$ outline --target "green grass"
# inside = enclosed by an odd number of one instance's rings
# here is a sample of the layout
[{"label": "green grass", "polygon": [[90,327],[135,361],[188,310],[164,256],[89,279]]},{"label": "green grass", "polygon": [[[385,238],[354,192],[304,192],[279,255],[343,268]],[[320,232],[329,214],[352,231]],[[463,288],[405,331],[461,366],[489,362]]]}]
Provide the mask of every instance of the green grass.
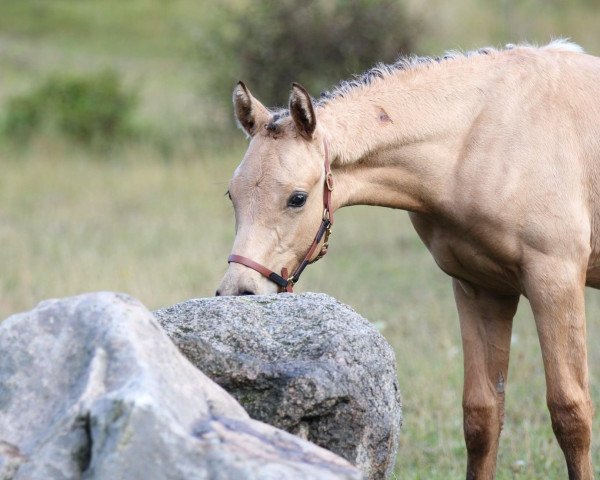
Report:
[{"label": "green grass", "polygon": [[[232,209],[223,194],[229,176],[243,151],[241,147],[228,152],[166,162],[150,151],[128,150],[110,159],[89,159],[85,153],[49,140],[36,145],[23,157],[4,162],[0,183],[0,259],[0,318],[31,307],[43,299],[99,290],[129,292],[152,309],[195,297],[211,296],[225,270],[233,235]],[[307,270],[297,290],[324,291],[349,304],[379,327],[396,352],[405,416],[397,467],[397,479],[461,478],[466,455],[463,447],[461,406],[462,362],[459,328],[448,277],[438,270],[429,254],[420,243],[404,212],[355,206],[338,212],[330,255]],[[537,338],[527,302],[523,300],[515,325],[507,398],[506,425],[501,444],[497,478],[566,478],[562,454],[553,438],[544,398],[544,377]],[[599,371],[600,293],[588,291],[589,354],[593,399],[600,405]],[[600,452],[595,438],[594,465],[600,465]],[[593,432],[600,431],[596,418]]]},{"label": "green grass", "polygon": [[[141,106],[136,119],[152,137],[121,150],[94,154],[69,146],[59,139],[43,137],[20,151],[0,143],[0,318],[31,308],[42,299],[100,290],[123,291],[134,295],[152,309],[190,298],[212,295],[224,271],[233,238],[233,214],[224,194],[229,177],[243,153],[242,134],[238,131],[220,152],[205,147],[214,144],[213,127],[226,124],[231,114],[218,109],[215,99],[198,94],[212,66],[194,62],[195,41],[205,22],[213,21],[211,1],[101,0],[2,0],[0,19],[0,115],[7,97],[27,90],[53,72],[86,72],[114,68],[122,74],[127,85],[140,93]],[[464,477],[465,457],[461,415],[462,363],[459,328],[449,279],[439,271],[413,230],[405,213],[373,208],[355,207],[337,213],[329,256],[308,269],[297,290],[324,291],[350,305],[379,327],[396,352],[405,415],[395,479],[443,479]],[[552,36],[571,36],[592,53],[600,54],[600,37],[596,34],[600,11],[591,0],[552,2],[537,0],[493,3],[476,0],[411,2],[412,9],[422,11],[432,28],[423,38],[421,53],[439,53],[449,48],[469,48],[524,39],[544,43]],[[553,437],[544,398],[544,378],[539,345],[527,301],[522,302],[515,324],[507,394],[506,426],[500,445],[498,479],[566,479],[563,457]],[[600,292],[588,291],[589,362],[593,401],[600,406]],[[593,462],[600,477],[600,422],[594,419]]]}]

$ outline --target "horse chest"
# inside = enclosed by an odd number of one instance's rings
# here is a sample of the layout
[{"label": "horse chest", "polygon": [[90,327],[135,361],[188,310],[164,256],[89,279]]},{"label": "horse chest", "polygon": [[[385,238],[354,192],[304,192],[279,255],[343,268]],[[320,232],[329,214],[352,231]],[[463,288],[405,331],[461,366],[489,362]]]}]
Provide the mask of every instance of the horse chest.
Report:
[{"label": "horse chest", "polygon": [[508,252],[504,252],[501,242],[490,249],[489,244],[475,234],[469,234],[463,230],[451,228],[434,222],[420,215],[411,213],[410,218],[418,234],[434,258],[438,266],[449,275],[467,282],[502,293],[511,294],[520,291],[518,277],[511,261],[502,261],[503,257],[509,258]]}]

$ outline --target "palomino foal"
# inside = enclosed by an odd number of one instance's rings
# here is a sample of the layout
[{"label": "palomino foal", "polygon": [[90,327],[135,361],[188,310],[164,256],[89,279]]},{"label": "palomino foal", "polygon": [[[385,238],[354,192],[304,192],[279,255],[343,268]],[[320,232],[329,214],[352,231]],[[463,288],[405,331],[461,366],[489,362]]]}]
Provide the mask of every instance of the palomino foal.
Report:
[{"label": "palomino foal", "polygon": [[483,49],[471,54],[451,54],[441,59],[415,58],[378,66],[352,81],[346,82],[314,102],[301,86],[293,84],[289,111],[269,111],[240,82],[233,93],[236,119],[251,139],[247,153],[231,179],[229,191],[235,211],[236,235],[231,263],[216,294],[229,295],[275,293],[285,274],[278,275],[282,267],[291,272],[302,262],[323,221],[326,158],[330,161],[334,183],[331,211],[348,205],[367,204],[407,210],[416,230],[442,270],[452,277],[460,322],[464,355],[464,431],[468,455],[467,479],[493,479],[503,416],[512,322],[521,294],[527,297],[533,310],[542,349],[552,426],[566,459],[570,479],[593,479],[590,452],[592,407],[589,394],[584,303],[584,285],[600,288],[600,59],[584,54],[579,47],[560,40],[540,48],[528,46],[508,47],[504,50]]}]

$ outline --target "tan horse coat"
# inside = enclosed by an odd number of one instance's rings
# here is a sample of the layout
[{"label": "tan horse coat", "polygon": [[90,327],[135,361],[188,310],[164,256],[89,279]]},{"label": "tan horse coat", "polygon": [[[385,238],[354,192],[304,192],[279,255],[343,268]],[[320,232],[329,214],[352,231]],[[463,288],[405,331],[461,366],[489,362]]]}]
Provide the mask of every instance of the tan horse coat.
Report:
[{"label": "tan horse coat", "polygon": [[[247,153],[232,178],[229,189],[236,215],[235,253],[245,255],[275,270],[287,265],[292,270],[302,258],[322,218],[323,141],[329,146],[336,186],[333,195],[334,208],[363,203],[407,210],[416,230],[442,270],[453,278],[465,357],[464,428],[468,455],[467,478],[493,478],[503,415],[512,321],[521,294],[529,298],[540,337],[547,383],[547,399],[554,431],[563,451],[571,480],[593,478],[590,455],[592,405],[589,398],[584,301],[584,285],[600,286],[600,59],[582,53],[578,46],[560,41],[541,48],[524,46],[498,51],[489,49],[473,55],[455,55],[446,60],[405,62],[397,67],[381,66],[353,84],[345,85],[315,104],[301,86],[293,86],[289,112],[270,112],[240,83],[233,93],[238,122],[252,138]],[[271,293],[277,286],[245,266],[231,263],[217,294]],[[304,206],[290,206],[289,199],[295,193],[307,194]]]}]

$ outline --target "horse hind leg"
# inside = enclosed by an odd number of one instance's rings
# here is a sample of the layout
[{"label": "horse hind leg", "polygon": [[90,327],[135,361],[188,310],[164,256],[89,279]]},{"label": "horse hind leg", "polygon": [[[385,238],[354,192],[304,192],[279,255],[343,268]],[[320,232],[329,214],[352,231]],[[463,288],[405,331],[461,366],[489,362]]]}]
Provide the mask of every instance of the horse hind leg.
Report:
[{"label": "horse hind leg", "polygon": [[455,298],[459,314],[464,355],[464,384],[463,399],[464,431],[467,450],[467,479],[494,479],[499,438],[504,418],[504,390],[506,386],[512,326],[512,321],[518,305],[519,296],[498,296],[484,290],[462,284],[457,280],[453,280]]},{"label": "horse hind leg", "polygon": [[566,459],[569,480],[588,480],[593,478],[590,452],[591,436],[592,406],[589,392],[586,341],[585,306],[584,298],[585,268],[565,261],[555,262],[544,259],[527,270],[525,286],[535,318],[542,351],[547,387],[547,402],[551,417],[553,430]]}]

